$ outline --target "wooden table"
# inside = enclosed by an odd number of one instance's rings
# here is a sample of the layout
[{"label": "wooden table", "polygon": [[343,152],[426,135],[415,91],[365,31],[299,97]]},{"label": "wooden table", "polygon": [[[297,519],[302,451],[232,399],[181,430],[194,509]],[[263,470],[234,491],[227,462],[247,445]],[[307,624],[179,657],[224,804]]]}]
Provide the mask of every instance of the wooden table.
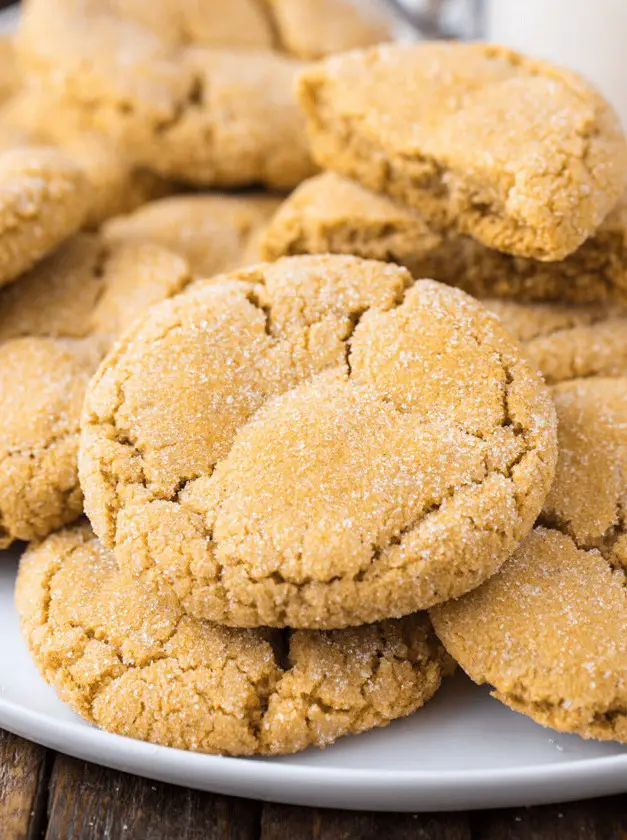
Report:
[{"label": "wooden table", "polygon": [[187,840],[409,840],[596,840],[627,840],[627,796],[537,808],[445,814],[384,814],[314,809],[267,804],[198,792],[139,778],[59,755],[0,730],[0,840]]}]

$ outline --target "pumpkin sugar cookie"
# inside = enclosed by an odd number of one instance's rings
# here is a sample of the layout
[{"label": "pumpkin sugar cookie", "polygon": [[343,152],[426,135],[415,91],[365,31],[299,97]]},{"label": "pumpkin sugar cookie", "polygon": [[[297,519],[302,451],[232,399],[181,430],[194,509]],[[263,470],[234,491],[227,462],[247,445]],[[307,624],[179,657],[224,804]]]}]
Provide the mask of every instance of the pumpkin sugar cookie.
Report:
[{"label": "pumpkin sugar cookie", "polygon": [[280,203],[278,198],[261,194],[237,195],[215,194],[169,197],[144,205],[132,214],[112,219],[105,226],[102,233],[109,242],[140,241],[157,243],[179,254],[187,260],[193,273],[201,277],[209,277],[259,260],[256,250],[258,238]]},{"label": "pumpkin sugar cookie", "polygon": [[557,262],[545,262],[504,254],[486,247],[472,238],[452,231],[438,232],[427,224],[420,214],[385,196],[377,194],[335,173],[323,173],[304,182],[283,202],[261,239],[261,258],[274,260],[282,256],[324,253],[346,253],[369,259],[380,259],[405,265],[416,278],[429,277],[460,288],[478,298],[498,297],[525,300],[595,303],[603,301],[627,302],[627,201],[625,195],[595,233],[569,257]]},{"label": "pumpkin sugar cookie", "polygon": [[154,245],[108,245],[95,236],[76,235],[15,284],[0,290],[0,391],[3,411],[0,425],[0,548],[6,548],[12,541],[36,539],[75,519],[82,511],[82,494],[78,483],[77,458],[79,424],[86,386],[111,342],[146,307],[178,292],[191,278],[186,264],[178,257]]},{"label": "pumpkin sugar cookie", "polygon": [[276,188],[291,188],[313,172],[303,121],[292,92],[295,75],[304,65],[300,59],[387,39],[391,30],[350,0],[233,0],[198,4],[195,0],[156,0],[148,5],[138,2],[120,4],[111,0],[62,0],[51,6],[49,0],[32,0],[24,5],[18,45],[23,67],[83,120],[125,148],[133,160],[166,176],[195,184],[229,187],[262,184]]},{"label": "pumpkin sugar cookie", "polygon": [[292,257],[221,277],[218,283],[199,283],[138,321],[103,364],[90,387],[83,415],[80,470],[87,511],[96,533],[134,575],[168,579],[188,614],[236,626],[282,626],[331,629],[405,615],[470,589],[495,571],[528,531],[541,508],[552,479],[555,455],[555,417],[547,388],[520,358],[519,348],[495,316],[460,291],[429,281],[414,283],[404,268],[350,257]]},{"label": "pumpkin sugar cookie", "polygon": [[573,305],[553,303],[543,303],[529,304],[490,299],[482,301],[485,306],[499,316],[505,325],[512,331],[522,347],[527,360],[542,373],[546,381],[551,384],[572,379],[594,376],[610,376],[627,375],[627,310],[605,305]]},{"label": "pumpkin sugar cookie", "polygon": [[130,212],[149,201],[157,199],[172,192],[172,184],[149,170],[135,165],[108,139],[69,121],[67,112],[59,102],[39,91],[30,88],[21,90],[0,108],[0,147],[7,149],[16,146],[48,145],[57,147],[81,168],[91,187],[90,199],[83,227],[96,230],[106,219],[119,214]]},{"label": "pumpkin sugar cookie", "polygon": [[79,166],[64,154],[52,148],[34,147],[30,148],[16,148],[0,152],[0,287],[13,281],[81,227],[87,213],[91,194],[90,187]]},{"label": "pumpkin sugar cookie", "polygon": [[235,755],[295,753],[310,746],[324,747],[340,737],[383,726],[420,708],[437,690],[443,677],[452,670],[451,662],[435,638],[425,613],[355,629],[330,632],[237,630],[187,617],[172,588],[152,582],[138,581],[119,571],[111,553],[104,551],[87,525],[59,532],[24,554],[18,575],[16,597],[23,633],[39,670],[66,703],[87,720],[111,732],[174,747],[208,753]]},{"label": "pumpkin sugar cookie", "polygon": [[627,559],[627,378],[590,378],[561,384],[553,388],[559,423],[559,454],[555,482],[536,528],[498,574],[470,594],[431,610],[437,633],[451,654],[475,682],[492,685],[496,698],[545,726],[591,738],[627,741],[627,643],[624,630],[627,619],[627,591],[625,585]]},{"label": "pumpkin sugar cookie", "polygon": [[627,174],[627,147],[618,119],[607,102],[588,83],[574,73],[494,45],[433,42],[407,45],[385,45],[330,58],[304,71],[299,78],[299,99],[308,119],[308,131],[314,157],[321,166],[354,179],[366,187],[398,199],[419,212],[434,228],[468,234],[488,247],[507,253],[549,261],[562,259],[577,249],[598,227],[624,192]]}]

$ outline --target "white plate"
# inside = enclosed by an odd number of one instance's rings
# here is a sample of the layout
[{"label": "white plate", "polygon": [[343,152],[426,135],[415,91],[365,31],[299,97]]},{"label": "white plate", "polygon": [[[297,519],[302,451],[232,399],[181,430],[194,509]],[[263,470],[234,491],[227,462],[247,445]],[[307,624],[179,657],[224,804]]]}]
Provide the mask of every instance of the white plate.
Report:
[{"label": "white plate", "polygon": [[13,589],[16,567],[16,555],[0,554],[0,726],[56,750],[117,769],[168,782],[221,793],[303,805],[382,810],[446,810],[540,804],[627,791],[627,747],[590,742],[546,730],[506,708],[460,676],[450,680],[432,702],[410,718],[395,723],[386,729],[346,739],[323,751],[310,750],[295,756],[275,759],[235,759],[201,755],[148,744],[98,731],[65,708],[38,674],[21,639],[13,603]]}]

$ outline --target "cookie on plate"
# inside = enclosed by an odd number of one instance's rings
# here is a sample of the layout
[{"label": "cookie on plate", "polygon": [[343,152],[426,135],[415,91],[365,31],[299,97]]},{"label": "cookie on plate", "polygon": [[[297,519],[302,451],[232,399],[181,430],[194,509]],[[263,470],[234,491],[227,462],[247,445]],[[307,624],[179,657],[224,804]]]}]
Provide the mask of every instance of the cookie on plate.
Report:
[{"label": "cookie on plate", "polygon": [[17,282],[0,291],[0,390],[3,408],[0,429],[0,547],[5,549],[12,541],[38,539],[76,518],[82,511],[82,497],[77,474],[77,454],[80,415],[87,384],[114,338],[146,307],[178,292],[191,279],[187,264],[177,256],[151,244],[108,245],[96,236],[76,235]]},{"label": "cookie on plate", "polygon": [[559,422],[559,454],[555,482],[536,528],[498,574],[470,594],[431,610],[436,630],[446,647],[473,680],[493,686],[496,698],[546,726],[592,738],[627,741],[627,646],[624,629],[627,613],[625,575],[627,568],[627,378],[591,378],[560,384],[553,389]]},{"label": "cookie on plate", "polygon": [[168,579],[189,614],[237,626],[283,626],[331,629],[405,615],[471,589],[497,569],[534,523],[552,481],[555,456],[555,417],[547,388],[520,357],[519,347],[493,314],[463,293],[427,280],[413,284],[405,268],[350,257],[292,257],[222,277],[218,282],[200,283],[137,322],[104,363],[90,387],[83,418],[80,465],[87,512],[98,536],[135,575]]},{"label": "cookie on plate", "polygon": [[524,303],[489,299],[483,301],[484,305],[498,315],[519,341],[529,362],[540,371],[549,384],[585,377],[627,375],[627,310],[601,304],[593,305],[573,305],[554,303]]},{"label": "cookie on plate", "polygon": [[577,249],[598,227],[624,192],[627,174],[627,148],[617,115],[595,89],[574,73],[493,45],[448,43],[427,43],[407,45],[386,45],[330,58],[300,74],[299,98],[308,119],[308,131],[315,160],[325,168],[353,178],[367,187],[398,199],[421,213],[431,226],[467,234],[491,248],[519,256],[551,261],[562,259]]},{"label": "cookie on plate", "polygon": [[103,227],[103,234],[108,241],[142,241],[160,244],[181,255],[187,260],[193,273],[202,277],[208,277],[258,261],[258,239],[272,215],[281,203],[279,198],[263,194],[229,195],[216,193],[172,197],[149,203],[129,215],[112,219]]},{"label": "cookie on plate", "polygon": [[262,238],[261,255],[270,261],[288,255],[327,253],[351,253],[364,258],[388,260],[406,266],[415,277],[429,277],[460,288],[478,298],[498,297],[525,300],[548,300],[588,303],[613,300],[627,302],[627,201],[625,195],[598,229],[572,254],[559,262],[546,262],[503,254],[452,230],[443,233],[428,225],[422,215],[385,196],[377,194],[335,173],[324,173],[304,182],[282,204]]},{"label": "cookie on plate", "polygon": [[355,629],[330,632],[237,630],[187,617],[172,588],[149,581],[138,581],[119,571],[111,554],[103,549],[86,525],[57,533],[24,554],[18,574],[16,600],[24,636],[38,668],[63,701],[88,720],[111,732],[182,749],[233,755],[293,753],[313,745],[323,747],[341,737],[385,725],[418,709],[434,694],[452,665],[434,636],[425,613]]},{"label": "cookie on plate", "polygon": [[0,152],[0,287],[13,281],[39,261],[50,251],[80,228],[86,216],[92,194],[90,186],[80,167],[64,154],[52,148],[42,147],[23,147]]},{"label": "cookie on plate", "polygon": [[293,94],[294,76],[304,65],[296,56],[321,56],[334,49],[374,43],[390,36],[389,28],[348,0],[241,0],[205,3],[159,0],[150,4],[71,0],[62,0],[51,7],[48,0],[31,0],[25,5],[18,44],[24,67],[92,127],[117,140],[135,161],[170,177],[196,184],[231,187],[262,183],[275,188],[290,188],[313,172],[302,119]]}]

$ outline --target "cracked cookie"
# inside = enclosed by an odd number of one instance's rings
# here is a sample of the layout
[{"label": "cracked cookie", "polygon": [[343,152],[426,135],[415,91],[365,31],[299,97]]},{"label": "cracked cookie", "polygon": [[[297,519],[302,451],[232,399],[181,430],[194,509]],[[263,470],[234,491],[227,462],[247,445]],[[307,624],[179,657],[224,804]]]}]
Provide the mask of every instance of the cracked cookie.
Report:
[{"label": "cracked cookie", "polygon": [[546,381],[551,384],[572,379],[594,376],[612,376],[627,375],[627,310],[604,305],[578,305],[539,303],[531,304],[490,299],[482,301],[485,306],[499,316],[520,343],[527,359],[534,367],[541,371]]},{"label": "cracked cookie", "polygon": [[388,45],[333,57],[302,72],[298,86],[300,103],[308,118],[308,132],[317,164],[352,178],[375,191],[394,197],[421,213],[430,225],[445,231],[453,229],[501,252],[548,261],[560,260],[574,251],[596,230],[624,192],[627,174],[627,147],[617,116],[593,87],[571,72],[491,44],[428,43],[408,45]]},{"label": "cracked cookie", "polygon": [[120,143],[134,160],[164,175],[196,184],[231,187],[262,183],[275,188],[290,188],[313,172],[302,119],[293,94],[294,76],[304,65],[296,56],[321,56],[331,49],[368,44],[387,38],[390,32],[348,0],[233,0],[209,3],[160,1],[149,4],[108,0],[62,0],[52,8],[47,0],[29,0],[23,11],[19,45],[23,65],[85,122]]},{"label": "cracked cookie", "polygon": [[415,277],[428,277],[458,287],[478,298],[498,297],[525,300],[549,300],[589,303],[614,300],[627,303],[627,202],[624,196],[598,229],[572,254],[559,262],[546,262],[503,254],[455,231],[439,232],[428,225],[420,214],[385,196],[374,193],[336,173],[324,173],[302,183],[280,207],[261,240],[261,256],[269,260],[290,255],[325,253],[348,253],[365,258],[391,261],[406,266]]},{"label": "cracked cookie", "polygon": [[79,125],[66,125],[66,112],[61,104],[41,93],[28,89],[20,92],[0,108],[0,145],[3,149],[18,146],[48,145],[57,147],[81,167],[91,186],[91,195],[83,227],[96,230],[107,218],[131,211],[147,202],[172,193],[173,187],[169,182],[149,170],[135,165],[108,139],[91,131],[82,130]]},{"label": "cracked cookie", "polygon": [[77,456],[80,415],[87,384],[114,338],[146,307],[176,293],[191,279],[186,264],[179,257],[151,244],[108,245],[95,236],[76,235],[14,284],[0,290],[0,389],[2,408],[0,433],[0,548],[6,548],[12,541],[36,539],[73,520],[82,512],[82,497],[77,474]]},{"label": "cracked cookie", "polygon": [[463,293],[427,280],[412,284],[410,274],[400,267],[349,257],[291,257],[195,285],[172,301],[156,307],[129,331],[92,380],[83,415],[80,460],[81,482],[92,527],[124,568],[141,577],[165,577],[174,587],[185,610],[194,616],[236,626],[282,626],[331,629],[405,615],[469,590],[496,570],[533,524],[551,484],[555,458],[555,416],[547,388],[520,357],[520,350],[496,317]]},{"label": "cracked cookie", "polygon": [[193,273],[201,277],[209,277],[258,261],[258,239],[270,218],[280,204],[279,198],[261,194],[237,195],[203,194],[171,197],[147,204],[127,216],[111,219],[104,227],[103,234],[108,241],[136,241],[155,242],[183,256],[188,262]]},{"label": "cracked cookie", "polygon": [[295,753],[310,746],[324,747],[340,737],[383,726],[420,708],[437,690],[443,677],[452,670],[450,661],[435,638],[425,613],[349,630],[315,631],[237,630],[188,617],[171,587],[152,581],[139,581],[119,571],[111,554],[103,549],[86,525],[57,533],[28,551],[21,561],[16,590],[17,608],[28,647],[42,675],[77,713],[108,731],[158,744],[202,752],[235,755]]},{"label": "cracked cookie", "polygon": [[436,631],[451,654],[475,682],[491,684],[498,699],[541,724],[589,738],[627,740],[627,647],[624,630],[627,613],[625,574],[627,567],[627,377],[577,380],[553,388],[559,423],[559,453],[555,482],[535,529],[497,575],[468,595],[431,610]]},{"label": "cracked cookie", "polygon": [[0,287],[13,281],[43,258],[46,254],[81,227],[87,213],[92,193],[80,167],[64,154],[51,147],[11,148],[0,153]]}]

